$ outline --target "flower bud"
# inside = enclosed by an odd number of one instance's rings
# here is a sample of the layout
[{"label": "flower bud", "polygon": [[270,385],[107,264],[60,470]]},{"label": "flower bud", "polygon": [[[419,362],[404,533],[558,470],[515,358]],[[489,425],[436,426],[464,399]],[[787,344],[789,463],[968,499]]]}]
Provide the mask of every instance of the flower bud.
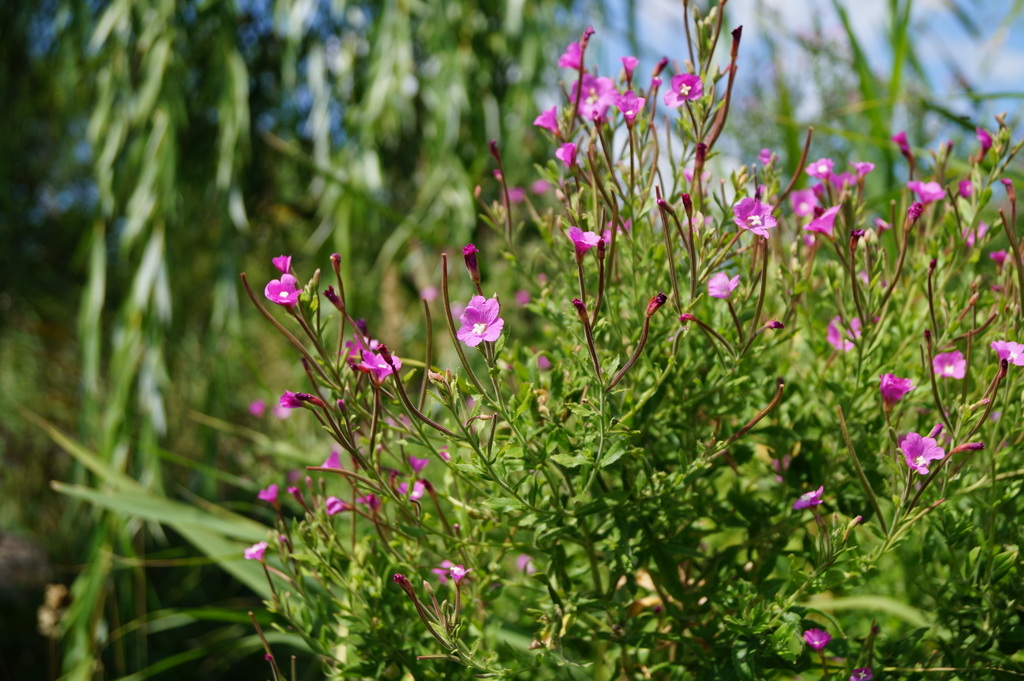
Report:
[{"label": "flower bud", "polygon": [[333,269],[335,273],[340,275],[340,266],[341,256],[337,253],[333,253],[330,257],[331,264]]},{"label": "flower bud", "polygon": [[344,306],[333,286],[329,286],[324,292],[324,296],[340,311],[344,312]]},{"label": "flower bud", "polygon": [[650,317],[667,302],[667,294],[660,292],[650,299],[650,300],[646,310],[646,317]]},{"label": "flower bud", "polygon": [[489,149],[491,154],[500,165],[501,162],[501,157],[496,140],[493,139],[488,142]]},{"label": "flower bud", "polygon": [[653,77],[658,77],[667,65],[669,61],[668,56],[663,56],[656,65],[652,74]]},{"label": "flower bud", "polygon": [[471,242],[462,248],[464,257],[465,265],[473,282],[477,284],[481,281],[478,263],[476,254],[480,251]]},{"label": "flower bud", "polygon": [[916,223],[923,213],[924,207],[920,202],[914,202],[908,209],[908,219],[912,225]]}]

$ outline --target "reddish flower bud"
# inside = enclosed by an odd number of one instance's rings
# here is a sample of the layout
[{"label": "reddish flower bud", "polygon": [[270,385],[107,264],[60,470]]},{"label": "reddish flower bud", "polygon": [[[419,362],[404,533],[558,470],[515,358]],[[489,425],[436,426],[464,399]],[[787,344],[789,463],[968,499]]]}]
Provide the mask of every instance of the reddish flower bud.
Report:
[{"label": "reddish flower bud", "polygon": [[660,209],[665,211],[674,216],[676,213],[673,207],[668,202],[661,198],[657,198],[656,202],[659,208]]},{"label": "reddish flower bud", "polygon": [[325,297],[340,311],[344,311],[344,307],[337,293],[334,289],[333,286],[329,286],[324,292]]},{"label": "reddish flower bud", "polygon": [[594,28],[592,26],[588,26],[583,33],[581,37],[580,44],[581,49],[585,49],[588,44],[591,37],[595,32]]},{"label": "reddish flower bud", "polygon": [[462,250],[464,257],[465,265],[470,275],[471,279],[474,283],[480,283],[481,278],[476,254],[480,251],[472,243],[468,243]]},{"label": "reddish flower bud", "polygon": [[783,323],[777,320],[771,320],[765,324],[767,328],[777,330],[784,329],[785,327]]},{"label": "reddish flower bud", "polygon": [[332,267],[337,275],[340,271],[340,266],[341,256],[337,253],[333,253],[330,257]]},{"label": "reddish flower bud", "polygon": [[500,152],[498,148],[497,141],[492,139],[488,142],[490,153],[500,165],[501,162],[501,157]]},{"label": "reddish flower bud", "polygon": [[646,316],[650,317],[667,302],[667,294],[660,292],[650,299],[650,300],[646,310]]},{"label": "reddish flower bud", "polygon": [[916,221],[920,218],[923,213],[924,207],[920,202],[914,202],[908,209],[908,218],[912,224],[917,222]]},{"label": "reddish flower bud", "polygon": [[582,320],[587,321],[587,311],[586,304],[578,298],[572,299],[572,303],[576,309],[578,314]]},{"label": "reddish flower bud", "polygon": [[684,192],[679,195],[682,201],[686,212],[688,217],[691,215],[693,206],[691,197],[689,193]]},{"label": "reddish flower bud", "polygon": [[685,313],[680,315],[679,319],[681,323],[687,323],[692,321],[694,322],[698,321],[696,317],[690,313]]},{"label": "reddish flower bud", "polygon": [[658,77],[667,65],[669,61],[668,56],[663,56],[656,65],[651,77]]},{"label": "reddish flower bud", "polygon": [[[695,153],[695,166],[702,168],[705,162],[708,148],[706,143],[700,142],[696,144]],[[694,175],[697,175],[696,170]]]}]

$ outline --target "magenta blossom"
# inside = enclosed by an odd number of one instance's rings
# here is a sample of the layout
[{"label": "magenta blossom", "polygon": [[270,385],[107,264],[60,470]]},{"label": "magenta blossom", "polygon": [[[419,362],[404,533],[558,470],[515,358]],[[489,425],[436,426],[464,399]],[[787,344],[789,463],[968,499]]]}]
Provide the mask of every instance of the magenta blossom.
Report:
[{"label": "magenta blossom", "polygon": [[372,494],[367,495],[356,498],[356,502],[367,506],[371,511],[375,511],[381,509],[381,504],[378,498]]},{"label": "magenta blossom", "polygon": [[516,567],[522,572],[528,575],[532,575],[537,571],[532,560],[532,557],[527,554],[519,554],[516,559]]},{"label": "magenta blossom", "polygon": [[723,272],[718,272],[710,277],[707,284],[709,296],[722,299],[728,299],[732,291],[738,286],[739,280],[739,274],[731,278]]},{"label": "magenta blossom", "polygon": [[340,459],[340,452],[337,450],[332,450],[330,454],[321,465],[320,468],[341,469],[343,468]]},{"label": "magenta blossom", "polygon": [[771,164],[777,157],[771,150],[766,148],[762,148],[759,153],[759,160],[762,164],[766,166]]},{"label": "magenta blossom", "polygon": [[559,57],[558,64],[559,67],[579,70],[581,68],[582,52],[581,45],[577,42],[572,42],[567,47],[566,52]]},{"label": "magenta blossom", "polygon": [[801,495],[793,505],[794,509],[799,510],[822,504],[823,485],[818,488],[818,489]]},{"label": "magenta blossom", "polygon": [[[373,380],[377,385],[381,385],[387,377],[394,372],[382,355],[368,350],[363,350],[361,353],[362,361],[358,364],[354,365],[354,368],[364,373],[370,374]],[[402,365],[401,361],[398,356],[392,355],[391,359],[395,370],[401,369]]]},{"label": "magenta blossom", "polygon": [[[582,94],[579,100],[579,115],[585,119],[594,121],[603,120],[608,109],[614,102],[617,92],[611,79],[604,77],[596,77],[588,73],[583,75],[582,82]],[[576,100],[578,83],[573,83],[571,99]]]},{"label": "magenta blossom", "polygon": [[577,145],[574,143],[563,143],[555,152],[555,157],[563,162],[566,167],[574,167],[577,163]]},{"label": "magenta blossom", "polygon": [[831,321],[828,326],[826,340],[839,351],[848,352],[854,348],[853,340],[861,337],[861,329],[862,325],[860,319],[855,317],[851,319],[849,327],[844,326],[840,317],[836,316]]},{"label": "magenta blossom", "polygon": [[503,328],[504,320],[499,317],[500,307],[499,301],[495,298],[487,299],[480,295],[473,297],[460,317],[462,326],[456,334],[458,339],[471,347],[475,347],[483,341],[492,342],[497,340]]},{"label": "magenta blossom", "polygon": [[456,584],[459,584],[462,580],[473,568],[466,569],[461,565],[453,565],[449,568],[450,576]]},{"label": "magenta blossom", "polygon": [[268,547],[267,542],[263,541],[254,544],[244,550],[244,558],[248,560],[254,560],[263,561],[264,555]]},{"label": "magenta blossom", "polygon": [[968,248],[972,248],[975,244],[977,240],[982,238],[987,234],[988,226],[984,221],[980,221],[976,228],[972,229],[970,226],[964,228],[962,232],[962,236],[965,240],[965,244]]},{"label": "magenta blossom", "polygon": [[871,669],[866,667],[861,668],[857,668],[852,671],[849,681],[873,681],[873,673]]},{"label": "magenta blossom", "polygon": [[325,502],[325,508],[328,515],[332,516],[338,513],[348,510],[349,506],[347,503],[334,496],[329,496]]},{"label": "magenta blossom", "polygon": [[265,415],[267,408],[266,400],[258,399],[250,403],[248,410],[251,415],[257,417],[261,417]]},{"label": "magenta blossom", "polygon": [[934,356],[932,364],[934,373],[939,376],[949,378],[964,379],[966,370],[966,360],[960,351],[953,351],[946,353],[940,353]]},{"label": "magenta blossom", "polygon": [[299,397],[301,394],[285,390],[280,398],[279,405],[284,408],[291,409],[302,408],[304,401]]},{"label": "magenta blossom", "polygon": [[996,265],[1001,268],[1005,263],[1007,259],[1008,255],[1007,251],[1003,250],[996,251],[989,252],[989,257],[993,260]]},{"label": "magenta blossom", "polygon": [[980,147],[978,157],[979,162],[984,157],[993,144],[993,140],[990,134],[985,130],[981,128],[976,128],[976,134]]},{"label": "magenta blossom", "polygon": [[404,496],[408,496],[409,499],[414,501],[422,498],[426,490],[425,482],[417,480],[410,487],[409,483],[403,482],[398,485],[398,493]]},{"label": "magenta blossom", "polygon": [[832,639],[831,635],[827,631],[819,629],[813,628],[804,632],[803,637],[808,647],[816,651],[822,651]]},{"label": "magenta blossom", "polygon": [[686,100],[694,100],[700,98],[703,94],[703,85],[699,76],[687,73],[685,74],[678,74],[672,77],[669,90],[664,94],[664,101],[665,105],[671,108],[679,108]]},{"label": "magenta blossom", "polygon": [[813,189],[796,190],[790,194],[790,203],[795,214],[800,217],[804,217],[813,213],[813,210],[818,204],[817,196]]},{"label": "magenta blossom", "polygon": [[820,215],[814,219],[803,228],[808,231],[823,233],[829,237],[833,237],[835,219],[841,206],[837,205],[829,208]]},{"label": "magenta blossom", "polygon": [[265,287],[265,297],[272,302],[283,306],[290,307],[296,304],[302,291],[297,286],[297,280],[292,274],[282,274],[281,279],[271,280]]},{"label": "magenta blossom", "polygon": [[863,178],[875,168],[875,164],[870,162],[852,162],[851,164],[855,169],[858,178]]},{"label": "magenta blossom", "polygon": [[880,234],[887,230],[893,228],[890,224],[881,218],[876,218],[875,223],[876,229]]},{"label": "magenta blossom", "polygon": [[646,100],[637,96],[632,90],[615,97],[615,105],[622,113],[628,125],[632,124],[638,114],[643,110]]},{"label": "magenta blossom", "polygon": [[438,578],[441,583],[447,583],[450,572],[450,568],[454,565],[450,560],[444,560],[439,565],[439,567],[430,569]]},{"label": "magenta blossom", "polygon": [[935,181],[925,183],[918,181],[909,181],[906,186],[917,194],[921,203],[926,204],[942,199],[945,195],[945,190]]},{"label": "magenta blossom", "polygon": [[880,375],[880,390],[886,410],[890,409],[911,390],[915,389],[915,387],[910,379],[898,377],[890,373]]},{"label": "magenta blossom", "polygon": [[857,181],[857,176],[849,172],[843,172],[838,174],[834,173],[829,176],[829,182],[838,189],[841,189],[848,185],[851,186],[855,185]]},{"label": "magenta blossom", "polygon": [[550,183],[544,180],[540,179],[532,182],[530,186],[530,191],[535,195],[541,195],[547,192],[551,187]]},{"label": "magenta blossom", "polygon": [[964,179],[958,182],[958,195],[963,198],[968,198],[972,195],[973,191],[973,185],[971,179]]},{"label": "magenta blossom", "polygon": [[272,484],[265,489],[260,490],[258,494],[258,499],[265,501],[273,505],[278,505],[278,485]]},{"label": "magenta blossom", "polygon": [[412,469],[415,473],[418,473],[424,469],[430,462],[430,460],[426,458],[420,458],[410,455],[408,458],[408,460]]},{"label": "magenta blossom", "polygon": [[911,156],[911,151],[905,131],[902,131],[891,137],[891,141],[897,144],[902,154],[907,157]]},{"label": "magenta blossom", "polygon": [[806,174],[826,182],[832,173],[834,162],[829,158],[822,158],[806,166]]},{"label": "magenta blossom", "polygon": [[1003,340],[992,342],[990,346],[997,354],[998,358],[1016,366],[1024,366],[1024,344]]},{"label": "magenta blossom", "polygon": [[620,57],[625,71],[627,80],[630,80],[635,69],[639,62],[638,58],[631,56]]},{"label": "magenta blossom", "polygon": [[581,257],[585,252],[598,245],[601,236],[592,231],[585,232],[578,227],[573,226],[568,229],[568,236],[574,246],[577,257]]},{"label": "magenta blossom", "polygon": [[752,197],[748,197],[741,200],[733,207],[734,221],[738,226],[766,239],[770,236],[768,230],[775,227],[777,223],[776,219],[771,215],[771,207]]},{"label": "magenta blossom", "polygon": [[292,257],[290,256],[282,255],[272,259],[272,264],[283,274],[289,274],[291,267],[291,263]]},{"label": "magenta blossom", "polygon": [[920,474],[925,475],[930,472],[928,466],[930,461],[943,459],[946,454],[933,437],[923,437],[915,432],[909,432],[900,442],[899,446],[903,453],[908,467]]},{"label": "magenta blossom", "polygon": [[557,136],[559,133],[557,114],[557,106],[550,109],[542,111],[540,115],[537,116],[533,123],[534,125],[548,130]]}]

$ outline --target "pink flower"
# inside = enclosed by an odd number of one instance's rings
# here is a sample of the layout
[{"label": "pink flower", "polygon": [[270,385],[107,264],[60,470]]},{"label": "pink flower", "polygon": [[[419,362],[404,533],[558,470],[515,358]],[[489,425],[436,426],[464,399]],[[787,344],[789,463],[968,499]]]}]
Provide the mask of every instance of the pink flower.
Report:
[{"label": "pink flower", "polygon": [[471,299],[466,309],[459,318],[463,326],[456,333],[458,339],[471,347],[475,347],[483,341],[492,342],[497,340],[503,328],[504,320],[499,317],[500,308],[499,301],[495,298],[488,299],[478,295]]},{"label": "pink flower", "polygon": [[861,668],[857,668],[852,671],[849,681],[873,681],[873,673],[871,669],[866,667]]},{"label": "pink flower", "polygon": [[[352,367],[362,372],[369,374],[377,385],[381,385],[387,377],[393,373],[392,369],[381,354],[375,353],[369,350],[363,350],[361,353],[362,361]],[[401,361],[398,356],[392,355],[392,361],[396,370],[401,369],[402,365]]]},{"label": "pink flower", "polygon": [[918,181],[909,181],[906,186],[917,194],[921,203],[926,205],[931,202],[941,199],[945,197],[945,190],[935,181],[925,183]]},{"label": "pink flower", "polygon": [[296,393],[286,390],[280,398],[279,405],[284,408],[291,409],[302,408],[304,401],[299,397],[300,393]]},{"label": "pink flower", "polygon": [[541,195],[545,193],[550,189],[551,185],[547,181],[543,180],[536,180],[531,183],[530,188],[531,193],[535,195]]},{"label": "pink flower", "polygon": [[244,550],[244,558],[248,560],[255,560],[262,561],[268,546],[267,542],[259,542]]},{"label": "pink flower", "polygon": [[794,509],[799,510],[822,504],[823,486],[820,486],[817,490],[805,493],[806,494],[801,495],[793,505]]},{"label": "pink flower", "polygon": [[417,480],[410,487],[409,483],[403,482],[398,485],[398,493],[404,496],[408,496],[409,500],[418,500],[423,497],[426,490],[425,482]]},{"label": "pink flower", "polygon": [[280,280],[271,280],[265,287],[265,297],[272,302],[283,306],[290,307],[294,305],[298,301],[301,291],[297,286],[297,280],[292,274],[283,274]]},{"label": "pink flower", "polygon": [[349,507],[347,503],[334,496],[329,496],[325,502],[325,508],[328,515],[332,516],[338,513],[348,510]]},{"label": "pink flower", "polygon": [[980,221],[976,229],[971,229],[968,225],[962,232],[962,236],[965,240],[965,244],[968,248],[972,248],[978,239],[980,239],[984,237],[988,230],[988,226],[984,221]]},{"label": "pink flower", "polygon": [[852,318],[848,328],[842,325],[841,317],[837,316],[832,319],[828,326],[826,340],[839,351],[848,352],[854,348],[853,339],[857,339],[861,337],[861,321],[857,317]]},{"label": "pink flower", "polygon": [[829,158],[822,158],[810,164],[806,169],[807,174],[823,181],[827,181],[832,173],[834,162]]},{"label": "pink flower", "polygon": [[582,51],[579,42],[572,42],[567,47],[566,52],[559,57],[558,64],[559,67],[579,70],[581,67]]},{"label": "pink flower", "polygon": [[890,409],[908,392],[916,388],[910,379],[906,378],[901,378],[889,373],[880,375],[880,390],[883,400],[886,409]]},{"label": "pink flower", "polygon": [[979,161],[984,158],[988,151],[991,147],[993,142],[991,135],[985,130],[981,128],[976,128],[976,135],[980,146],[979,150],[978,159]]},{"label": "pink flower", "polygon": [[768,230],[776,226],[777,221],[771,214],[771,208],[755,198],[748,197],[741,200],[733,207],[734,221],[738,226],[766,239],[770,236]]},{"label": "pink flower", "polygon": [[1004,360],[1016,366],[1024,366],[1024,345],[1011,341],[1001,340],[992,342],[990,346],[996,352],[999,359]]},{"label": "pink flower", "polygon": [[555,157],[563,162],[565,166],[572,167],[576,165],[577,147],[576,143],[563,143],[555,152]]},{"label": "pink flower", "polygon": [[462,580],[473,568],[466,569],[461,565],[453,565],[449,568],[450,576],[456,584],[459,584]]},{"label": "pink flower", "polygon": [[765,166],[769,165],[775,160],[776,156],[771,150],[766,148],[762,148],[759,153],[759,161]]},{"label": "pink flower", "polygon": [[972,195],[973,191],[973,185],[971,179],[962,179],[958,184],[958,193],[960,197],[964,198],[968,198]]},{"label": "pink flower", "polygon": [[1007,251],[1003,250],[995,251],[989,253],[989,257],[993,260],[998,267],[1002,267],[1006,260],[1008,255]]},{"label": "pink flower", "polygon": [[880,234],[892,227],[890,224],[881,218],[876,218],[875,223],[876,228]]},{"label": "pink flower", "polygon": [[552,366],[551,361],[544,355],[542,354],[537,356],[537,366],[539,370],[544,371],[549,370]]},{"label": "pink flower", "polygon": [[585,232],[575,226],[571,226],[568,231],[568,236],[574,245],[577,257],[582,256],[585,252],[598,245],[601,236],[591,231]]},{"label": "pink flower", "polygon": [[849,172],[843,172],[838,174],[834,173],[829,176],[829,182],[838,189],[841,189],[848,185],[852,186],[856,184],[857,178],[855,175]]},{"label": "pink flower", "polygon": [[686,100],[694,100],[700,98],[703,94],[703,85],[699,76],[692,74],[686,73],[673,76],[670,83],[670,89],[664,94],[664,101],[665,105],[671,108],[679,108]]},{"label": "pink flower", "polygon": [[451,457],[449,453],[446,445],[442,445],[437,453],[441,459],[447,462],[451,462]]},{"label": "pink flower", "polygon": [[901,131],[892,137],[891,140],[897,144],[900,150],[903,155],[909,157],[911,152],[905,131]]},{"label": "pink flower", "polygon": [[509,202],[513,204],[518,204],[524,202],[526,199],[526,191],[520,187],[508,187],[508,194]]},{"label": "pink flower", "polygon": [[[595,121],[604,119],[606,111],[613,103],[617,93],[613,82],[607,77],[596,77],[588,73],[583,75],[582,82],[582,92],[579,105],[579,115],[586,119]],[[574,102],[577,95],[577,82],[573,82],[571,98]]]},{"label": "pink flower", "polygon": [[863,178],[875,168],[875,164],[868,162],[852,162],[851,164],[855,169],[858,178]]},{"label": "pink flower", "polygon": [[327,459],[321,464],[320,468],[342,469],[343,467],[340,460],[340,452],[337,450],[332,450]]},{"label": "pink flower", "polygon": [[428,286],[420,291],[420,298],[426,302],[430,302],[436,299],[439,293],[439,289],[435,286]]},{"label": "pink flower", "polygon": [[813,189],[796,190],[790,194],[790,203],[796,216],[803,217],[812,214],[814,208],[818,205],[817,196]]},{"label": "pink flower", "polygon": [[424,469],[430,462],[430,460],[426,458],[420,458],[409,455],[408,460],[412,469],[416,473],[418,473]]},{"label": "pink flower", "polygon": [[521,306],[525,306],[530,302],[531,298],[530,293],[523,289],[518,289],[514,295],[516,302]]},{"label": "pink flower", "polygon": [[281,255],[272,259],[272,263],[281,273],[286,274],[290,273],[292,256]]},{"label": "pink flower", "polygon": [[639,62],[638,59],[632,56],[625,56],[620,58],[626,74],[627,80],[630,80],[635,69]]},{"label": "pink flower", "polygon": [[381,505],[379,500],[374,494],[369,494],[364,496],[356,498],[356,502],[367,506],[372,511],[380,510]]},{"label": "pink flower", "polygon": [[936,375],[949,378],[962,379],[965,377],[966,361],[963,355],[958,350],[946,353],[941,353],[934,356],[933,361],[933,370]]},{"label": "pink flower", "polygon": [[277,505],[278,501],[278,485],[272,484],[265,489],[260,490],[258,494],[258,499],[265,501],[273,505]]},{"label": "pink flower", "polygon": [[556,106],[542,112],[533,122],[534,125],[548,130],[557,136],[559,133],[557,114],[557,106]]},{"label": "pink flower", "polygon": [[438,578],[441,583],[447,583],[450,572],[450,568],[454,565],[450,560],[444,560],[439,565],[439,567],[430,569]]},{"label": "pink flower", "polygon": [[903,453],[908,467],[920,474],[925,475],[930,472],[928,466],[930,461],[943,459],[946,454],[933,437],[923,437],[915,432],[909,432],[901,441],[899,446]]},{"label": "pink flower", "polygon": [[841,206],[836,205],[827,209],[818,217],[813,220],[803,228],[807,231],[812,231],[822,233],[830,237],[833,237],[835,218]]},{"label": "pink flower", "polygon": [[265,415],[267,407],[266,401],[259,399],[250,403],[248,410],[251,415],[257,417],[261,417]]},{"label": "pink flower", "polygon": [[628,124],[632,124],[639,112],[643,110],[646,100],[636,96],[632,90],[615,97],[615,105],[622,113]]},{"label": "pink flower", "polygon": [[831,635],[827,631],[819,629],[813,628],[804,632],[803,637],[808,647],[816,651],[822,651],[832,639]]},{"label": "pink flower", "polygon": [[725,299],[729,298],[732,291],[738,286],[739,280],[739,274],[731,278],[723,272],[718,272],[710,277],[707,284],[709,296],[721,299]]},{"label": "pink flower", "polygon": [[532,557],[527,554],[519,554],[516,559],[517,568],[522,572],[528,575],[536,574],[536,569],[532,561]]}]

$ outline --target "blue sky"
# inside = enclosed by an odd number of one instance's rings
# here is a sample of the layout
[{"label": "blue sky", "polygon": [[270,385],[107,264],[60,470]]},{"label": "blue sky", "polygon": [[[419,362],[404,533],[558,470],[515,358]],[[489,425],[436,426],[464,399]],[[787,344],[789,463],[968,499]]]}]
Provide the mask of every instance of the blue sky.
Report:
[{"label": "blue sky", "polygon": [[[1007,17],[1019,0],[917,0],[912,7],[912,36],[929,77],[932,92],[949,97],[947,104],[955,109],[964,101],[954,73],[958,70],[978,92],[994,93],[1024,93],[1024,12],[1017,12],[1015,20],[1008,23]],[[731,25],[744,25],[743,46],[740,61],[740,76],[750,77],[755,70],[751,63],[761,51],[766,35],[779,32],[788,37],[810,33],[817,22],[826,36],[843,37],[842,26],[829,0],[729,0],[727,6]],[[642,52],[640,68],[646,70],[662,55],[681,59],[685,51],[681,0],[635,0],[636,22]],[[856,35],[868,54],[869,59],[879,72],[887,72],[891,58],[885,33],[890,0],[839,0],[850,16]],[[603,72],[615,71],[618,57],[630,51],[626,32],[628,3],[621,0],[610,5],[608,25],[600,28],[605,43],[600,49]],[[1011,120],[1021,115],[1022,98],[994,100],[988,107],[989,112],[1009,111]],[[977,35],[970,35],[954,12],[954,2],[965,11],[977,29]],[[800,66],[795,62],[791,67],[795,72]]]}]

